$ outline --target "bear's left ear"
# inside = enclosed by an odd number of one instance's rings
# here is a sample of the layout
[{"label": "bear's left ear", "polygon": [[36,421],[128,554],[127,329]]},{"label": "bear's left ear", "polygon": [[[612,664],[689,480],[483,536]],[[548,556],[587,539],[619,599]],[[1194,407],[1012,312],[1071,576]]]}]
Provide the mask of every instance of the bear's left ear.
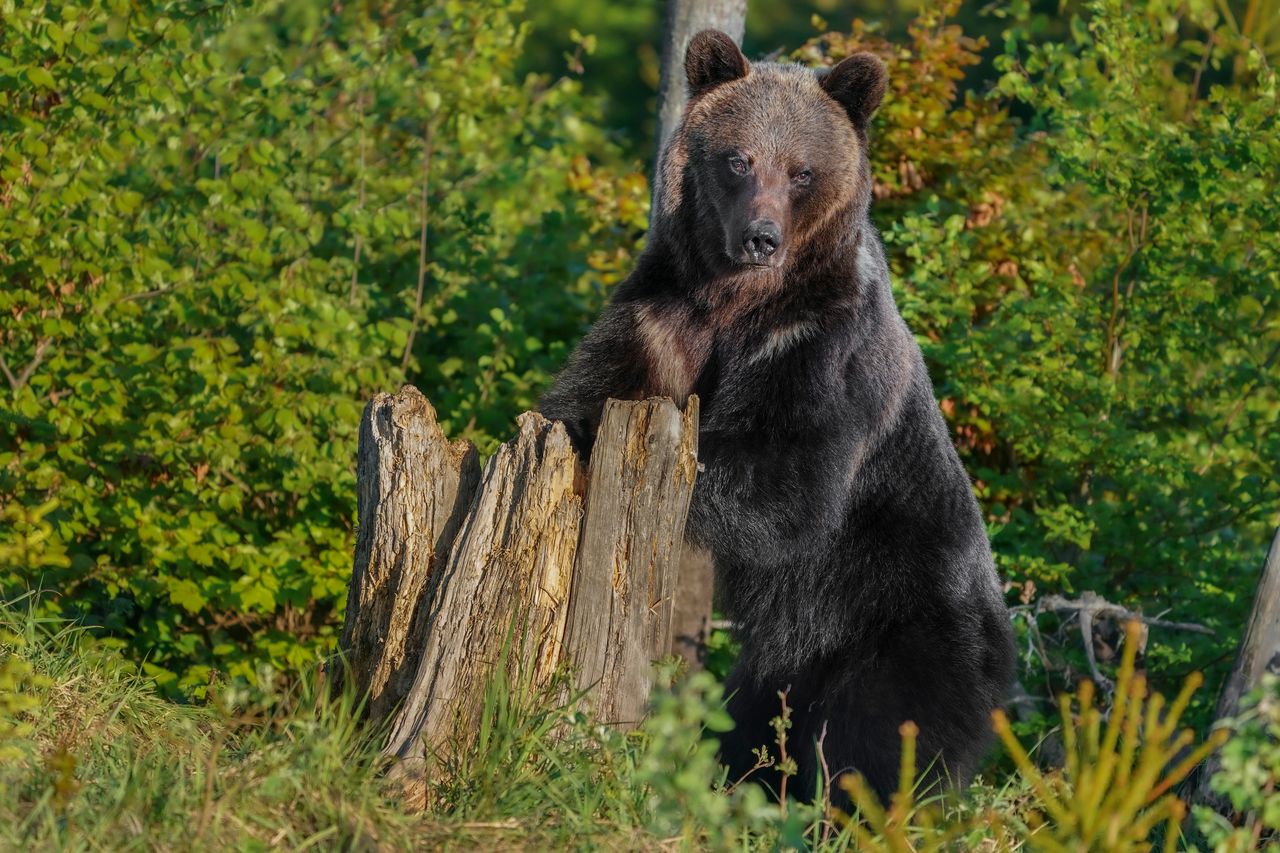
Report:
[{"label": "bear's left ear", "polygon": [[690,41],[685,54],[685,66],[690,99],[723,83],[745,77],[749,71],[749,64],[735,42],[725,33],[711,28],[696,33]]},{"label": "bear's left ear", "polygon": [[860,52],[844,59],[819,79],[822,87],[829,95],[842,105],[856,128],[863,130],[883,99],[887,82],[887,71],[882,61],[876,55],[866,52]]}]

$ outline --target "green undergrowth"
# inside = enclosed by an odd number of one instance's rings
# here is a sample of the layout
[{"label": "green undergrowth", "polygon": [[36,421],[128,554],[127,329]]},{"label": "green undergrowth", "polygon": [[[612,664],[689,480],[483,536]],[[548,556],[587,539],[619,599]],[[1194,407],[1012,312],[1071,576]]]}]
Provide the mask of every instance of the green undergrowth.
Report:
[{"label": "green undergrowth", "polygon": [[[204,705],[175,705],[113,652],[101,652],[80,630],[9,607],[0,608],[0,849],[355,849],[472,849],[1029,850],[1258,849],[1277,828],[1277,702],[1268,698],[1246,714],[1226,749],[1216,788],[1243,810],[1231,820],[1200,810],[1189,819],[1176,786],[1209,743],[1177,725],[1195,682],[1170,703],[1147,691],[1128,654],[1121,663],[1113,707],[1106,708],[1087,690],[1061,701],[1067,726],[1057,734],[1065,759],[1060,770],[1037,767],[1037,750],[1026,753],[1006,725],[999,726],[1017,769],[998,781],[982,780],[958,797],[915,796],[914,726],[904,725],[903,786],[885,809],[854,779],[846,787],[857,807],[852,818],[821,804],[774,803],[757,784],[728,782],[716,760],[714,734],[728,727],[720,685],[707,673],[686,677],[657,689],[650,715],[639,731],[624,735],[555,700],[560,685],[530,699],[499,677],[489,684],[475,741],[433,763],[426,788],[409,792],[387,776],[377,750],[382,733],[359,724],[359,708],[350,696],[330,698],[319,676],[283,690],[265,670],[253,688],[215,682]],[[783,700],[777,727],[785,731],[787,711]],[[765,760],[786,765],[772,752]]]}]

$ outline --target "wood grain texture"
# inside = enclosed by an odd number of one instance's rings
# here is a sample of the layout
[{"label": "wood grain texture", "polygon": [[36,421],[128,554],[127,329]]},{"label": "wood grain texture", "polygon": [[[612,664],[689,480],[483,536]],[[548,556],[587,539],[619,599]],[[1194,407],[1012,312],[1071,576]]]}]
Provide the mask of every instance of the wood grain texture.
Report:
[{"label": "wood grain texture", "polygon": [[[1280,528],[1278,528],[1271,544],[1257,584],[1249,621],[1233,667],[1222,689],[1215,712],[1215,720],[1236,716],[1241,698],[1260,684],[1263,674],[1269,671],[1280,675]],[[1196,800],[1226,811],[1229,804],[1225,798],[1210,790],[1209,782],[1221,763],[1215,753],[1201,767],[1196,787]]]},{"label": "wood grain texture", "polygon": [[372,720],[382,720],[403,699],[417,670],[421,620],[433,573],[444,562],[480,479],[477,450],[468,441],[449,442],[438,424],[433,406],[414,387],[406,386],[394,395],[378,394],[367,405],[361,422],[357,455],[358,529],[352,577],[349,586],[347,611],[340,643],[357,690],[368,695],[367,711]]},{"label": "wood grain texture", "polygon": [[691,396],[683,413],[666,398],[635,402],[607,401],[592,456],[583,527],[569,608],[566,649],[595,714],[602,721],[625,727],[635,726],[644,715],[652,681],[652,662],[670,652],[672,603],[685,523],[697,469],[698,398]]},{"label": "wood grain texture", "polygon": [[530,412],[519,417],[518,437],[500,447],[486,465],[479,491],[444,569],[437,576],[422,639],[424,647],[414,682],[394,723],[386,751],[407,761],[402,771],[411,775],[423,758],[474,732],[486,683],[501,661],[512,681],[533,688],[545,682],[560,660],[572,571],[582,513],[582,475],[564,427]]},{"label": "wood grain texture", "polygon": [[1280,529],[1277,529],[1258,581],[1249,623],[1234,666],[1221,695],[1218,708],[1218,717],[1234,714],[1241,697],[1259,684],[1263,673],[1270,669],[1280,672]]}]

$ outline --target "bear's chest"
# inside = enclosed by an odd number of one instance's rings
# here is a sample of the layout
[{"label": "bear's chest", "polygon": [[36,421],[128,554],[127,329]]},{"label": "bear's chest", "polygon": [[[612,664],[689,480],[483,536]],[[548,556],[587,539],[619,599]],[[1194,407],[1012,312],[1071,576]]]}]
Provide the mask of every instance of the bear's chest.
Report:
[{"label": "bear's chest", "polygon": [[687,398],[710,355],[714,338],[714,325],[708,317],[687,305],[646,303],[635,307],[635,317],[646,379],[643,390],[644,396],[667,396],[681,403]]},{"label": "bear's chest", "polygon": [[655,304],[647,303],[634,308],[646,379],[640,395],[668,396],[680,402],[711,377],[714,385],[727,367],[748,368],[754,373],[782,366],[786,356],[822,334],[820,324],[806,312],[745,312],[735,315],[725,312],[707,311],[682,303]]}]

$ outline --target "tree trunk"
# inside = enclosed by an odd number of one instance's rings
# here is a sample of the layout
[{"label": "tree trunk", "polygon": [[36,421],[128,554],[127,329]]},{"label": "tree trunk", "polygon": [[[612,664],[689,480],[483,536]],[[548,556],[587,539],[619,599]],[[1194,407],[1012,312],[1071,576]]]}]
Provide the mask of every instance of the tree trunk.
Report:
[{"label": "tree trunk", "polygon": [[430,578],[446,560],[455,535],[477,487],[480,473],[477,451],[468,441],[449,442],[438,425],[433,407],[415,388],[406,385],[399,393],[375,395],[365,409],[360,430],[357,457],[358,503],[358,532],[341,643],[347,669],[333,668],[337,687],[349,672],[360,695],[368,695],[367,713],[374,722],[383,719],[405,696],[417,669],[420,647],[412,641],[420,635]]},{"label": "tree trunk", "polygon": [[[670,648],[672,603],[686,517],[696,473],[698,399],[692,396],[683,414],[669,399],[607,403],[593,454],[589,484],[562,426],[532,412],[520,416],[518,436],[498,449],[481,474],[474,448],[466,442],[448,443],[428,402],[412,387],[393,395],[377,395],[365,410],[358,454],[359,531],[342,645],[354,686],[368,697],[372,719],[392,719],[386,753],[401,759],[396,772],[407,783],[423,778],[427,758],[465,745],[480,719],[486,690],[495,674],[505,677],[505,688],[528,695],[546,686],[555,671],[567,662],[579,667],[579,683],[599,719],[630,727],[643,717],[652,680],[651,663]],[[410,798],[426,791],[405,785]]]},{"label": "tree trunk", "polygon": [[[679,122],[687,99],[687,88],[684,67],[684,59],[687,46],[693,35],[704,29],[717,29],[723,31],[740,45],[744,36],[747,0],[668,0],[660,74],[658,143],[657,150],[659,160],[664,145]],[[660,172],[655,171],[654,184],[654,198],[658,198]]]},{"label": "tree trunk", "polygon": [[[1269,670],[1280,675],[1280,528],[1278,528],[1271,544],[1258,581],[1249,622],[1233,667],[1224,685],[1216,708],[1215,720],[1236,716],[1241,698],[1259,685],[1263,674]],[[1209,783],[1220,764],[1216,753],[1208,758],[1200,770],[1197,799],[1221,809],[1227,805],[1210,790]]]},{"label": "tree trunk", "polygon": [[566,645],[581,688],[589,690],[590,702],[598,719],[626,727],[636,726],[645,712],[652,680],[652,661],[668,654],[672,636],[671,617],[686,516],[697,470],[698,397],[692,396],[682,414],[669,400],[640,403],[607,402],[591,459],[591,477],[570,607]]},{"label": "tree trunk", "polygon": [[[692,36],[703,29],[719,29],[741,45],[745,30],[747,0],[667,0],[660,78],[657,152],[652,183],[652,211],[657,211],[662,179],[661,160],[662,151],[681,118],[687,101],[687,83],[684,66],[685,53]],[[683,658],[691,670],[702,668],[712,615],[714,570],[709,554],[687,547],[688,555],[680,561],[675,588],[676,607],[672,619],[672,651]]]}]

